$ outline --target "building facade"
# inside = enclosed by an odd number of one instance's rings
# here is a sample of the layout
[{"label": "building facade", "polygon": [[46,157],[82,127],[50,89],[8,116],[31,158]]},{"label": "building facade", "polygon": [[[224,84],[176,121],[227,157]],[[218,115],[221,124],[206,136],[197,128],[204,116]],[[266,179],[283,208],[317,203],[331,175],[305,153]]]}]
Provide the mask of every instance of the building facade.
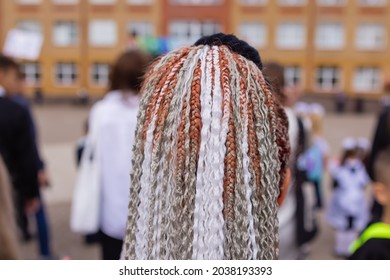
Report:
[{"label": "building facade", "polygon": [[54,96],[74,95],[83,88],[94,95],[101,95],[106,89],[110,64],[118,54],[126,48],[135,33],[138,36],[160,36],[169,38],[173,48],[192,43],[201,36],[218,32],[233,33],[246,40],[258,49],[264,61],[276,61],[286,66],[285,74],[288,82],[300,85],[306,92],[317,94],[330,94],[338,92],[344,92],[349,95],[377,98],[383,93],[383,84],[390,80],[390,0],[15,0],[0,2],[0,42],[3,46],[7,30],[17,27],[43,33],[44,43],[41,55],[38,61],[23,61],[27,81],[30,87],[30,92],[37,87],[42,87],[43,91]]}]

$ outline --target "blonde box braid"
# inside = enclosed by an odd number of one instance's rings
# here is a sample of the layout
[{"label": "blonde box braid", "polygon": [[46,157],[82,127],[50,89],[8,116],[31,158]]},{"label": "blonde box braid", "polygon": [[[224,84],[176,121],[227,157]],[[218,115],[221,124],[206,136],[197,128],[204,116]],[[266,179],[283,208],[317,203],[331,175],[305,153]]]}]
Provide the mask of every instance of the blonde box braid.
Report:
[{"label": "blonde box braid", "polygon": [[[194,46],[174,51],[159,59],[151,68],[144,83],[133,154],[133,166],[130,193],[129,217],[125,240],[124,253],[125,259],[274,259],[278,258],[277,213],[277,201],[289,153],[287,134],[287,120],[283,110],[270,91],[261,72],[261,60],[250,56],[254,54],[248,45],[232,36],[217,34]],[[247,51],[243,54],[239,52],[239,44]]]}]

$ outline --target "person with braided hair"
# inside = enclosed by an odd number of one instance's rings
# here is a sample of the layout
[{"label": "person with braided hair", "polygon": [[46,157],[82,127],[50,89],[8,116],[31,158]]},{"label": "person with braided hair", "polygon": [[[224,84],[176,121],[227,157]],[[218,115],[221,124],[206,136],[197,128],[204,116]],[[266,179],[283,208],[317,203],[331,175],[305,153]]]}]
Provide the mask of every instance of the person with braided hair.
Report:
[{"label": "person with braided hair", "polygon": [[288,161],[289,157],[288,122],[283,108],[271,92],[263,76],[261,60],[256,50],[232,35],[218,34],[201,39],[192,46],[173,51],[157,60],[150,68],[143,85],[133,150],[129,209],[128,220],[122,255],[123,259],[278,259],[278,208],[289,181]]}]

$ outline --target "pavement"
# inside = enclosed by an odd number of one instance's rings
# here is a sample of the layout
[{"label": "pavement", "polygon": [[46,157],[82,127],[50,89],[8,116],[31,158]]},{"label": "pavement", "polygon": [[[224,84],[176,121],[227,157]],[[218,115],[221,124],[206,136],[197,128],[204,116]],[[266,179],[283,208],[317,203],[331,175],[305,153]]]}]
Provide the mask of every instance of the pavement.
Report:
[{"label": "pavement", "polygon": [[[69,105],[46,105],[33,107],[40,136],[39,140],[43,156],[46,162],[51,181],[51,187],[43,191],[44,198],[51,228],[52,243],[54,254],[59,258],[69,257],[73,259],[92,260],[101,258],[98,245],[84,245],[82,236],[71,232],[69,225],[70,208],[76,174],[75,151],[77,141],[82,134],[84,124],[88,116],[88,108]],[[332,156],[339,156],[341,140],[345,137],[372,137],[376,118],[374,113],[359,115],[351,114],[339,115],[330,113],[325,117],[324,134],[331,148]],[[333,252],[333,230],[324,222],[324,212],[319,215],[320,221],[320,233],[310,247],[310,253],[307,258],[323,260],[334,259]],[[39,259],[37,243],[34,239],[31,243],[21,245],[24,259]],[[325,200],[329,202],[330,191],[329,176],[326,176],[324,186]],[[34,219],[30,217],[30,224],[34,232]]]}]

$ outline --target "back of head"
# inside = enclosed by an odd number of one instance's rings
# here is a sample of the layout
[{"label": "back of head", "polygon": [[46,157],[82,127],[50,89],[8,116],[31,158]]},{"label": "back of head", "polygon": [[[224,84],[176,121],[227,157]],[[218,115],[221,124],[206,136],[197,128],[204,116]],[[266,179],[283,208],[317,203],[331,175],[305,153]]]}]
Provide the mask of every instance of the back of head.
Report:
[{"label": "back of head", "polygon": [[137,93],[139,92],[145,72],[151,60],[150,56],[142,51],[137,49],[132,49],[120,55],[115,62],[112,67],[110,75],[110,90],[120,90],[124,91],[131,90]]},{"label": "back of head", "polygon": [[[278,237],[277,202],[281,185],[284,180],[289,153],[289,145],[287,133],[287,119],[283,109],[271,93],[257,64],[234,51],[229,45],[223,45],[223,35],[218,34],[215,39],[211,36],[195,46],[180,49],[167,54],[154,63],[147,74],[142,90],[142,97],[133,152],[130,207],[124,254],[126,259],[277,259]],[[227,36],[233,46],[236,39]]]},{"label": "back of head", "polygon": [[284,68],[281,64],[274,62],[269,62],[265,64],[263,72],[267,80],[268,80],[272,87],[273,92],[279,99],[283,104],[286,100],[286,97],[284,93],[285,81],[284,72]]}]

